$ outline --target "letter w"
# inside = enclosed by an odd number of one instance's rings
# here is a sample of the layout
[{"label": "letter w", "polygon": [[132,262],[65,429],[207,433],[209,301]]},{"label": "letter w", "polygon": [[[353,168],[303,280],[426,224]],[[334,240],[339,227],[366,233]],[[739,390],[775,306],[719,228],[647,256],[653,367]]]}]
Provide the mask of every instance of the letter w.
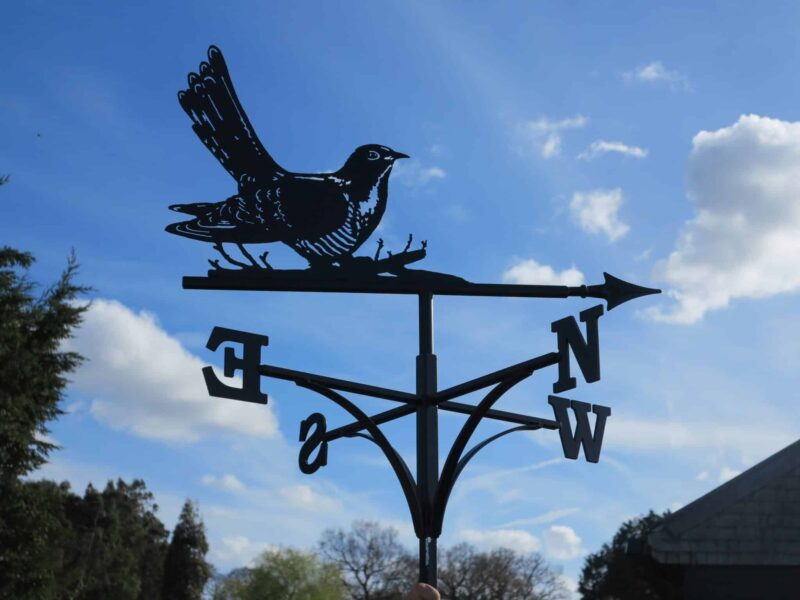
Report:
[{"label": "letter w", "polygon": [[[598,405],[591,405],[587,403],[550,395],[547,400],[553,409],[556,420],[559,424],[559,429],[562,446],[565,457],[571,459],[577,459],[582,445],[587,462],[598,463],[606,421],[611,412],[609,407]],[[571,427],[567,408],[572,408],[576,421],[576,425],[574,435]],[[592,433],[588,415],[590,409],[596,416],[594,433]]]}]

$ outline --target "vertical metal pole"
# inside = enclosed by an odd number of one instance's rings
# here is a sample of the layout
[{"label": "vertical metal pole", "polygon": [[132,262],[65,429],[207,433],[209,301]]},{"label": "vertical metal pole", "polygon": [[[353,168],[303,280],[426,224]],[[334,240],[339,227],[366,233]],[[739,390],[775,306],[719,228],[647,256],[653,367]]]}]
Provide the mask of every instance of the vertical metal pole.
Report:
[{"label": "vertical metal pole", "polygon": [[423,515],[423,534],[420,539],[419,552],[419,581],[437,586],[437,539],[430,534],[433,530],[433,512],[434,499],[439,476],[438,451],[438,408],[429,400],[437,389],[437,367],[433,344],[433,294],[429,292],[419,293],[419,353],[416,364],[417,394],[423,399],[416,412],[417,440],[417,480],[418,492]]}]

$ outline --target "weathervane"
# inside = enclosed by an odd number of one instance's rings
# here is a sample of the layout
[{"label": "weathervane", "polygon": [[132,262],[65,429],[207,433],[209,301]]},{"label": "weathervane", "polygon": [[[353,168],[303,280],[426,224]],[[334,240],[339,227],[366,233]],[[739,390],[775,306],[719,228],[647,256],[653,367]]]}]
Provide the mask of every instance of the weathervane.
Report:
[{"label": "weathervane", "polygon": [[[202,371],[211,396],[265,404],[269,398],[260,389],[261,376],[284,379],[327,397],[353,417],[354,422],[328,431],[325,416],[315,412],[300,423],[299,468],[309,475],[327,464],[329,443],[343,437],[362,437],[378,445],[399,479],[419,541],[419,580],[426,583],[437,584],[437,544],[451,491],[464,466],[485,446],[511,432],[543,429],[558,430],[566,458],[577,459],[582,446],[586,461],[598,463],[609,408],[549,394],[553,420],[493,409],[498,400],[515,385],[547,367],[558,367],[552,394],[565,392],[578,386],[570,365],[573,356],[586,383],[600,380],[598,320],[605,312],[601,304],[579,312],[586,336],[572,316],[551,323],[557,350],[440,391],[437,386],[437,361],[433,344],[433,296],[443,295],[544,298],[591,297],[605,300],[609,310],[629,300],[661,291],[638,286],[604,273],[604,283],[586,286],[490,284],[472,283],[458,276],[406,267],[426,257],[427,242],[412,250],[413,236],[399,252],[385,251],[380,239],[374,256],[353,256],[376,229],[387,207],[389,178],[395,161],[408,156],[386,146],[373,144],[358,147],[337,172],[306,174],[288,172],[277,164],[259,141],[237,97],[220,49],[212,45],[198,72],[188,75],[188,89],[179,93],[180,104],[192,120],[195,133],[237,182],[238,193],[218,203],[173,204],[170,208],[193,218],[167,226],[168,232],[212,244],[226,264],[214,259],[206,276],[184,276],[184,289],[415,294],[419,301],[419,353],[416,359],[416,391],[411,393],[269,365],[261,364],[261,349],[269,344],[267,336],[215,326],[206,345],[213,352],[225,343],[240,345],[241,357],[230,344],[224,348],[224,373],[228,378],[241,371],[242,387],[230,386],[219,380],[210,366]],[[410,414],[416,414],[416,477],[381,431],[379,425]],[[307,269],[276,269],[267,260],[267,251],[254,258],[244,245],[284,242],[309,262]],[[440,471],[439,463],[438,416],[439,409],[468,415]],[[390,400],[400,406],[370,416],[340,392]],[[484,417],[514,425],[466,449],[475,430]],[[477,406],[454,401],[460,396],[490,388]],[[243,258],[233,258],[222,244],[236,244]],[[595,413],[594,432],[587,414]]]}]

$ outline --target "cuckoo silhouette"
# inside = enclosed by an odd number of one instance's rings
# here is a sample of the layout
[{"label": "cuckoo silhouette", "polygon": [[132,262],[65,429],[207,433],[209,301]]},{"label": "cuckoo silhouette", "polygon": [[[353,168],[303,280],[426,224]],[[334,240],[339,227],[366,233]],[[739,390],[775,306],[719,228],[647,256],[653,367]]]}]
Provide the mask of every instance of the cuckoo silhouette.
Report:
[{"label": "cuckoo silhouette", "polygon": [[[382,218],[388,200],[388,182],[395,160],[409,157],[384,145],[372,144],[357,147],[339,170],[331,173],[293,173],[279,166],[259,140],[234,90],[226,63],[219,48],[211,46],[208,51],[208,61],[200,64],[199,73],[188,74],[188,88],[178,93],[179,103],[193,122],[193,131],[238,184],[238,193],[220,202],[170,205],[171,210],[191,215],[193,219],[167,225],[167,232],[212,244],[227,262],[242,268],[270,268],[265,253],[259,256],[262,267],[245,248],[245,244],[280,242],[286,244],[307,260],[311,266],[341,264],[365,242]],[[236,260],[225,251],[223,243],[235,243],[250,264]]]}]

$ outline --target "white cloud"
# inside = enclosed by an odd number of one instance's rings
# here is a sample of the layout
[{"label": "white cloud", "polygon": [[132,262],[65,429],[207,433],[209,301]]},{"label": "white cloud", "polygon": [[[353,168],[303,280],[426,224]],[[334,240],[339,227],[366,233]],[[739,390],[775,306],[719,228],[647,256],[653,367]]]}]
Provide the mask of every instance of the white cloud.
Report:
[{"label": "white cloud", "polygon": [[582,540],[571,527],[562,525],[553,525],[544,532],[543,537],[545,550],[548,555],[557,560],[570,560],[584,555],[586,551],[581,545]]},{"label": "white cloud", "polygon": [[574,266],[559,272],[555,271],[551,266],[541,264],[533,259],[519,260],[502,274],[502,280],[507,283],[524,284],[558,285],[577,286],[583,284],[584,278],[583,273]]},{"label": "white cloud", "polygon": [[393,175],[392,179],[401,183],[409,187],[422,187],[433,181],[443,179],[447,176],[445,170],[440,167],[432,165],[424,165],[416,158],[397,162],[393,169]]},{"label": "white cloud", "polygon": [[93,301],[80,328],[66,346],[88,358],[73,376],[72,389],[92,398],[90,412],[97,419],[116,429],[127,430],[146,438],[185,442],[197,441],[204,434],[212,432],[229,432],[267,438],[278,436],[277,421],[270,407],[209,397],[201,371],[206,363],[190,353],[176,340],[159,327],[153,315],[144,311],[135,313],[119,302],[101,299]]},{"label": "white cloud", "polygon": [[[579,508],[571,507],[569,508],[557,509],[549,511],[538,516],[534,517],[520,519],[505,523],[500,527],[505,528],[513,528],[525,525],[536,525],[550,523],[578,512]],[[607,456],[603,458],[607,461]]]},{"label": "white cloud", "polygon": [[550,133],[547,137],[543,145],[542,144],[541,154],[543,158],[550,158],[559,155],[561,150],[561,138],[559,134],[555,133]]},{"label": "white cloud", "polygon": [[583,160],[590,160],[603,154],[612,153],[617,153],[635,158],[644,159],[648,154],[648,150],[642,148],[637,146],[630,146],[618,141],[595,140],[587,150],[579,154],[577,158]]},{"label": "white cloud", "polygon": [[695,479],[699,481],[704,481],[708,479],[709,475],[708,471],[703,470],[695,476]]},{"label": "white cloud", "polygon": [[694,137],[688,170],[688,196],[695,206],[695,216],[685,223],[671,255],[657,264],[654,275],[672,286],[668,295],[677,302],[668,311],[656,306],[646,313],[653,319],[676,323],[690,324],[699,321],[707,312],[727,307],[731,300],[738,298],[758,299],[800,290],[800,193],[800,122],[790,122],[754,115],[741,116],[733,125],[714,131],[701,131]]},{"label": "white cloud", "polygon": [[719,482],[722,483],[726,482],[731,479],[739,475],[741,471],[730,468],[724,465],[720,471],[719,478]]},{"label": "white cloud", "polygon": [[463,540],[474,544],[481,547],[503,547],[512,549],[519,552],[533,552],[538,551],[541,547],[541,542],[537,537],[524,530],[512,529],[482,530],[465,529],[458,532],[458,537]]},{"label": "white cloud", "polygon": [[[460,480],[455,489],[456,497],[461,498],[477,492],[491,494],[497,502],[502,502],[509,490],[519,492],[522,488],[505,485],[507,480],[518,478],[524,474],[542,470],[555,465],[563,464],[566,459],[559,456],[537,462],[531,465],[506,469],[498,468]],[[502,528],[515,528],[511,525],[507,525]]]},{"label": "white cloud", "polygon": [[560,155],[562,143],[561,131],[583,128],[589,120],[581,114],[574,117],[557,120],[551,120],[543,117],[538,119],[517,124],[518,133],[523,137],[527,145],[534,147],[543,158],[550,158]]},{"label": "white cloud", "polygon": [[582,230],[592,234],[603,233],[608,237],[609,241],[613,242],[626,235],[629,230],[629,226],[620,220],[618,213],[624,200],[622,191],[619,187],[611,190],[598,189],[587,192],[575,192],[570,203],[570,211],[573,218]]},{"label": "white cloud", "polygon": [[631,71],[623,73],[623,78],[629,81],[635,81],[647,83],[663,83],[667,84],[673,89],[679,89],[686,90],[690,89],[688,78],[677,71],[666,69],[660,61],[654,61],[646,65],[637,68]]},{"label": "white cloud", "polygon": [[337,500],[317,492],[310,485],[301,484],[283,487],[279,491],[280,497],[292,506],[305,509],[312,509],[316,512],[329,512],[341,510],[342,506],[341,502]]},{"label": "white cloud", "polygon": [[220,477],[208,474],[201,477],[201,482],[205,485],[234,492],[245,491],[245,486],[234,474],[225,474]]},{"label": "white cloud", "polygon": [[109,465],[90,464],[65,458],[63,453],[54,453],[50,459],[30,475],[30,479],[46,479],[58,481],[68,481],[71,485],[73,490],[81,495],[90,482],[96,487],[103,488],[106,482],[117,478],[128,479],[133,478],[127,473],[120,473],[117,468]]},{"label": "white cloud", "polygon": [[[720,422],[718,418],[711,420],[691,420],[682,421],[662,419],[634,419],[622,417],[616,417],[607,421],[604,442],[605,447],[637,451],[694,450],[692,451],[717,450],[730,447],[731,440],[736,440],[735,447],[742,452],[753,452],[757,456],[761,456],[770,449],[778,450],[796,440],[796,433],[788,422],[783,429],[775,425],[769,427],[753,428],[746,423],[728,422]],[[698,480],[708,479],[708,473],[704,471],[697,476]]]}]

